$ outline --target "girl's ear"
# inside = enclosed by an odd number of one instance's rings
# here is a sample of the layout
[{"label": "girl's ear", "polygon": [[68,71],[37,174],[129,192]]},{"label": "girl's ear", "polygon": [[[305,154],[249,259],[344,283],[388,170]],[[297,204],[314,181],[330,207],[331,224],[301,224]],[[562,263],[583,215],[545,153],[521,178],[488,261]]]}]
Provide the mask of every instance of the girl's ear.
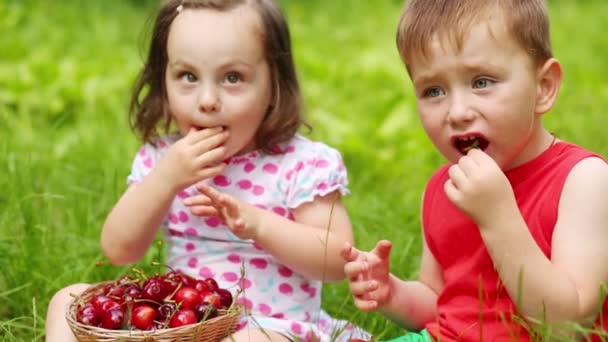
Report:
[{"label": "girl's ear", "polygon": [[554,58],[550,58],[538,69],[537,78],[537,83],[536,106],[535,113],[541,115],[549,111],[553,106],[556,100],[561,86],[562,76],[562,67],[558,60]]}]

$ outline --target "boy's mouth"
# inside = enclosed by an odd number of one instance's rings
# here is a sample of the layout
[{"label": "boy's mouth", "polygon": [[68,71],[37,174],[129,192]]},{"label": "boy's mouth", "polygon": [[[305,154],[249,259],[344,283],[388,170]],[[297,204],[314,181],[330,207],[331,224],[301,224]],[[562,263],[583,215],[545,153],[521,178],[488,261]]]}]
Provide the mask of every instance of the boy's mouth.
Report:
[{"label": "boy's mouth", "polygon": [[489,144],[488,140],[481,136],[467,136],[465,137],[460,137],[453,139],[453,145],[461,154],[465,155],[472,149],[479,149],[483,151],[487,148]]}]

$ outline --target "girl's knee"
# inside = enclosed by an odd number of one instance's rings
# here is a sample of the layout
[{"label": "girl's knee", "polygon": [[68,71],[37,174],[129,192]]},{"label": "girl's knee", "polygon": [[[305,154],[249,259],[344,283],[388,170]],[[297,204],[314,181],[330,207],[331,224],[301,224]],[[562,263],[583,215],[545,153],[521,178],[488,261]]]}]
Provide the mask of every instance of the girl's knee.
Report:
[{"label": "girl's knee", "polygon": [[65,307],[74,297],[79,295],[86,290],[90,285],[88,284],[80,283],[70,285],[61,289],[54,294],[49,303],[49,311],[60,310],[66,309]]}]

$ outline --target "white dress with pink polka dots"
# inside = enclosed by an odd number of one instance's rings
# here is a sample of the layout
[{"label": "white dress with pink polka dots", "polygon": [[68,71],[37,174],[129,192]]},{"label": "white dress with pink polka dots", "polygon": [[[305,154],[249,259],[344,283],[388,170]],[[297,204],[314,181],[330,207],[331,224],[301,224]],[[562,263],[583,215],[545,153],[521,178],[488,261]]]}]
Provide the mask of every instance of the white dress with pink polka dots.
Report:
[{"label": "white dress with pink polka dots", "polygon": [[[239,239],[216,217],[199,217],[192,215],[182,200],[198,192],[193,186],[180,192],[173,202],[165,219],[162,228],[169,250],[167,264],[174,269],[178,269],[197,277],[214,277],[220,286],[235,292],[239,288],[243,290],[237,301],[249,308],[249,315],[244,316],[239,327],[259,327],[273,330],[301,341],[311,340],[314,334],[321,341],[346,341],[354,337],[367,337],[366,333],[345,321],[333,319],[321,309],[321,282],[309,279],[282,264],[253,241]],[[292,220],[292,210],[302,204],[313,200],[315,196],[338,191],[342,194],[347,194],[347,174],[340,153],[324,144],[311,141],[297,134],[290,142],[275,147],[282,153],[270,155],[256,151],[229,159],[224,172],[205,182],[221,191]],[[159,139],[155,146],[147,144],[142,147],[135,158],[128,180],[129,184],[137,183],[152,170],[170,145],[179,139],[179,135],[169,135]]]}]

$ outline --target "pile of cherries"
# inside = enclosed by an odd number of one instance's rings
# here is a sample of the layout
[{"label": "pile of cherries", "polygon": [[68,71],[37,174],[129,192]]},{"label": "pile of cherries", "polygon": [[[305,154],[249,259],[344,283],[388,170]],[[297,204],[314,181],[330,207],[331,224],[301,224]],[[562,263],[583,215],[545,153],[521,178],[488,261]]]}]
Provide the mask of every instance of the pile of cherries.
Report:
[{"label": "pile of cherries", "polygon": [[219,287],[217,283],[213,278],[195,279],[179,271],[172,271],[166,274],[140,279],[125,276],[103,287],[87,301],[80,304],[76,317],[77,321],[83,324],[113,330],[154,330],[179,327],[204,321],[221,315],[232,305],[233,297],[230,291]]}]

